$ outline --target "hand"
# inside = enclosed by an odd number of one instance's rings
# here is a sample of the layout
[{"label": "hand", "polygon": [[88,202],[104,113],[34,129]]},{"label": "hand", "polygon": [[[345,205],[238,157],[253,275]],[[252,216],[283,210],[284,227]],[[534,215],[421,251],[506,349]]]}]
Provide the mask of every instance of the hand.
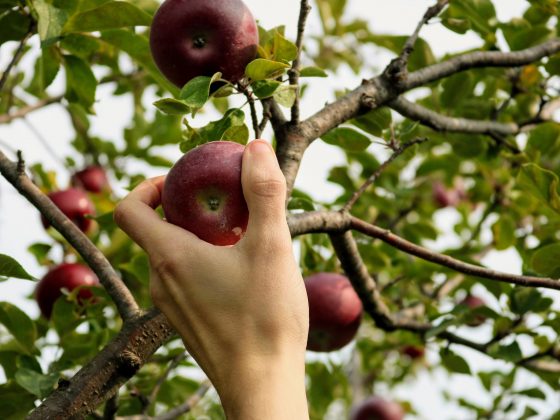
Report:
[{"label": "hand", "polygon": [[153,302],[168,318],[182,338],[186,348],[208,376],[218,391],[228,418],[251,419],[308,419],[304,380],[304,359],[308,328],[308,308],[306,292],[299,268],[293,256],[290,233],[286,221],[285,206],[286,184],[273,151],[265,141],[255,140],[245,148],[242,165],[242,184],[249,211],[249,221],[246,233],[238,243],[230,247],[213,246],[185,230],[162,220],[154,210],[160,203],[164,177],[147,180],[134,189],[115,209],[115,219],[118,225],[148,253],[151,270],[151,294]]}]

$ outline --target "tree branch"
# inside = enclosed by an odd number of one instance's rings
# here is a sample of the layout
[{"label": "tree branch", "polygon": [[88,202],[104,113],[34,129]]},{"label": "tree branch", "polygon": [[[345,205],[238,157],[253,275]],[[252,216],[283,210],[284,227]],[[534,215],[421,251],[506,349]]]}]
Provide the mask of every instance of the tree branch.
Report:
[{"label": "tree branch", "polygon": [[485,121],[445,116],[415,103],[409,101],[402,96],[398,97],[387,104],[393,109],[402,115],[414,121],[418,121],[427,126],[437,131],[456,132],[475,134],[485,134],[514,135],[520,133],[520,127],[515,123],[501,123],[493,121]]},{"label": "tree branch", "polygon": [[296,87],[294,104],[291,108],[291,123],[296,125],[299,121],[300,113],[300,107],[299,100],[300,102],[299,81],[299,72],[301,53],[303,42],[303,36],[305,28],[305,24],[311,8],[309,4],[308,0],[301,0],[300,7],[300,11],[298,20],[296,45],[297,49],[297,54],[288,73],[290,85],[295,86]]},{"label": "tree branch", "polygon": [[406,253],[464,274],[528,287],[541,287],[560,291],[560,281],[555,279],[511,274],[500,272],[460,261],[446,255],[431,251],[425,248],[410,242],[386,230],[365,222],[353,216],[339,212],[309,212],[288,217],[288,222],[292,236],[315,232],[330,233],[342,233],[347,230],[353,229],[373,238],[379,239],[391,246]]},{"label": "tree branch", "polygon": [[63,99],[64,95],[59,95],[57,96],[49,97],[41,100],[34,104],[23,107],[12,113],[8,114],[0,115],[0,124],[4,124],[9,123],[16,119],[25,117],[25,116],[34,111],[55,103],[59,102]]},{"label": "tree branch", "polygon": [[391,156],[378,167],[374,172],[362,185],[352,196],[344,206],[343,205],[342,211],[347,212],[349,211],[359,198],[371,184],[373,184],[375,181],[390,164],[399,156],[406,150],[413,145],[421,143],[427,141],[426,137],[425,138],[417,139],[398,145],[396,145]]},{"label": "tree branch", "polygon": [[19,192],[33,204],[44,216],[65,238],[79,253],[86,262],[98,276],[101,283],[113,300],[121,317],[126,321],[139,315],[140,310],[132,295],[103,254],[75,224],[63,214],[55,204],[44,194],[40,190],[22,170],[23,162],[15,163],[11,161],[0,151],[0,172],[14,187]]},{"label": "tree branch", "polygon": [[33,21],[31,20],[28,31],[24,37],[20,42],[16,50],[12,59],[8,64],[0,79],[0,92],[2,91],[10,73],[13,67],[17,64],[20,59],[22,55],[25,44],[28,40],[33,34]]}]

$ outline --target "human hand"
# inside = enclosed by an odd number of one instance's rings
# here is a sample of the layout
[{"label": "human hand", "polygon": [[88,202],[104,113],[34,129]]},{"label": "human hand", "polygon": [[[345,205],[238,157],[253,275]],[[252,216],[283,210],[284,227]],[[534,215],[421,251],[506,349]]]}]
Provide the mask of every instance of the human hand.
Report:
[{"label": "human hand", "polygon": [[151,293],[153,302],[168,318],[182,338],[186,348],[206,373],[218,391],[228,418],[259,419],[308,419],[304,383],[304,358],[308,329],[308,306],[304,283],[292,252],[291,239],[286,220],[285,207],[286,183],[273,151],[265,141],[255,140],[247,146],[243,156],[242,171],[242,184],[249,211],[249,221],[246,233],[238,243],[230,247],[214,246],[197,238],[194,234],[162,220],[154,210],[160,203],[164,177],[147,180],[134,189],[115,209],[115,219],[118,225],[148,253],[151,270]]}]

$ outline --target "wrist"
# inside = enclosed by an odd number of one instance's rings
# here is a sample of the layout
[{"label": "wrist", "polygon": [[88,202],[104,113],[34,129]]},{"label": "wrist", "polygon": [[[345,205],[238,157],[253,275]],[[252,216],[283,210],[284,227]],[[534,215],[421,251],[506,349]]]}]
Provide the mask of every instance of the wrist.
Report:
[{"label": "wrist", "polygon": [[255,420],[259,419],[278,420],[283,419],[308,420],[308,414],[305,383],[305,366],[304,353],[293,357],[247,358],[242,363],[236,364],[236,368],[229,370],[232,374],[217,388],[228,420]]}]

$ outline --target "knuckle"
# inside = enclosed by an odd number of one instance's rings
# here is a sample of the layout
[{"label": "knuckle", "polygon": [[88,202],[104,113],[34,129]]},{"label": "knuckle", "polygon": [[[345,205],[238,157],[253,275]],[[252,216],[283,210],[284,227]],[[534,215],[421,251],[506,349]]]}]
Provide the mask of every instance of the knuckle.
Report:
[{"label": "knuckle", "polygon": [[174,260],[171,258],[165,258],[157,257],[155,258],[151,258],[150,263],[153,272],[157,275],[161,282],[164,287],[173,279],[176,272],[176,268]]},{"label": "knuckle", "polygon": [[128,215],[128,204],[125,198],[124,200],[120,201],[115,208],[113,214],[113,218],[115,222],[118,226],[122,228]]},{"label": "knuckle", "polygon": [[284,196],[286,193],[286,184],[285,179],[267,179],[253,182],[250,187],[252,192],[258,196],[267,197],[271,197]]}]

